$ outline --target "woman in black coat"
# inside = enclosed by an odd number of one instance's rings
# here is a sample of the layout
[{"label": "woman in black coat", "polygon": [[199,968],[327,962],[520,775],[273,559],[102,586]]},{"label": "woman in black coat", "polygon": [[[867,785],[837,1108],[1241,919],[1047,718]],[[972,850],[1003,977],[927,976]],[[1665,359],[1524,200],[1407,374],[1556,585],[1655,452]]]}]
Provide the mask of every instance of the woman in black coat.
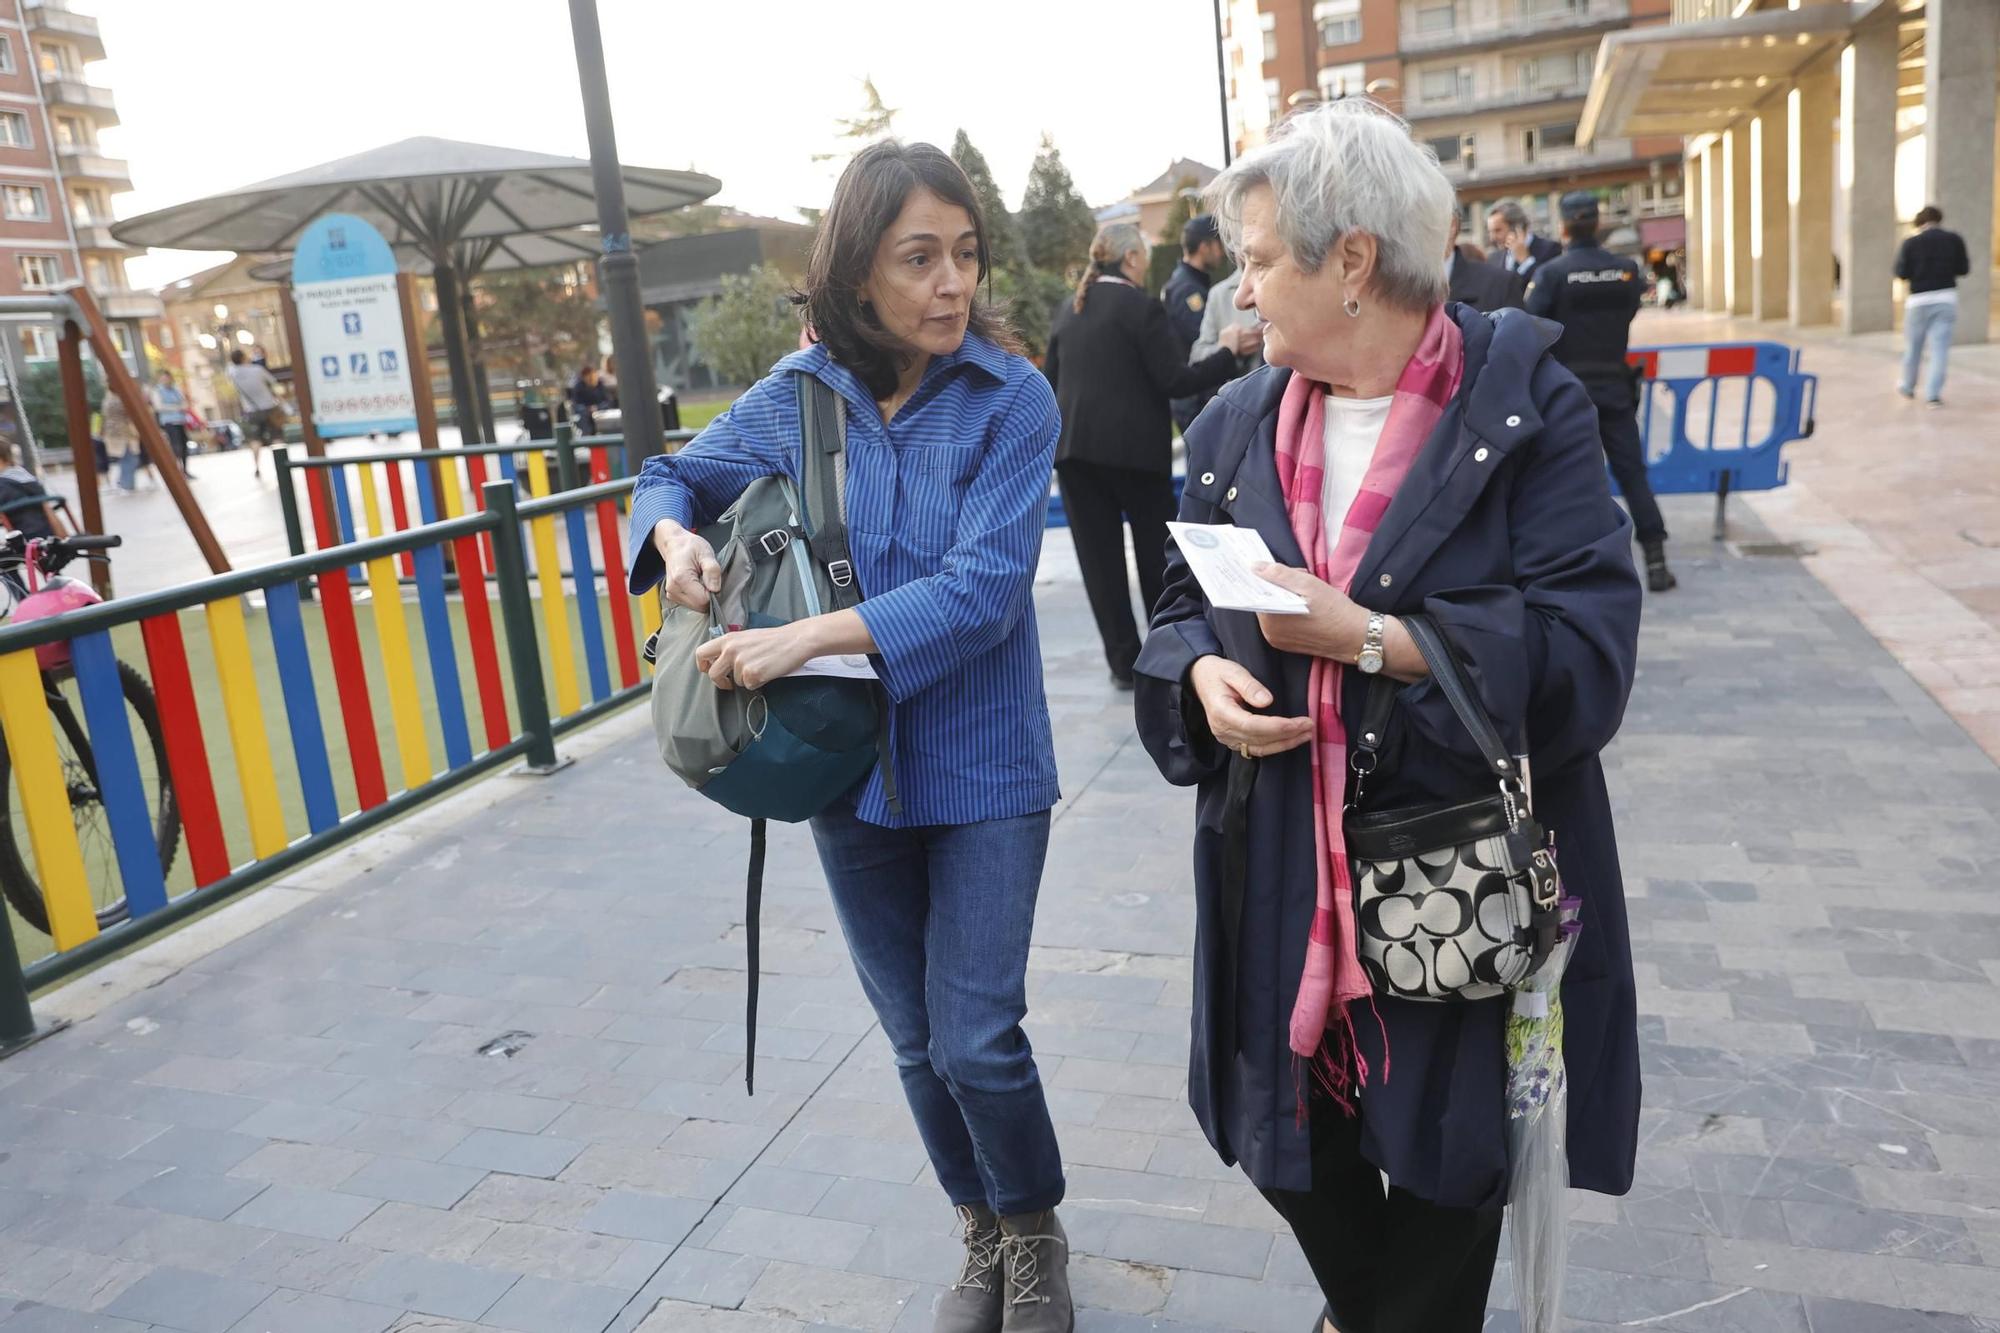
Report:
[{"label": "woman in black coat", "polygon": [[[1513,752],[1531,754],[1534,812],[1555,834],[1566,891],[1583,899],[1581,931],[1563,981],[1571,1183],[1615,1195],[1631,1185],[1640,1099],[1635,996],[1618,860],[1599,753],[1617,732],[1633,676],[1641,594],[1628,551],[1628,522],[1609,496],[1591,401],[1548,353],[1560,330],[1517,311],[1488,316],[1444,301],[1442,265],[1452,187],[1399,123],[1353,98],[1298,115],[1212,187],[1227,238],[1245,266],[1236,302],[1265,319],[1267,369],[1226,387],[1190,430],[1182,520],[1256,528],[1280,562],[1267,575],[1307,598],[1308,614],[1276,617],[1212,608],[1176,551],[1137,673],[1140,735],[1168,781],[1199,788],[1194,842],[1197,920],[1190,1102],[1209,1140],[1287,1216],[1329,1300],[1325,1326],[1343,1333],[1468,1333],[1481,1327],[1507,1186],[1504,999],[1426,1004],[1375,994],[1326,1010],[1328,1045],[1301,1056],[1296,1019],[1321,878],[1319,810],[1310,681],[1322,678],[1350,733],[1374,680],[1357,668],[1364,648],[1380,649],[1383,673],[1400,682],[1361,810],[1393,809],[1490,795],[1493,782],[1398,617],[1424,612],[1439,626]],[[1326,432],[1304,443],[1329,479],[1311,498],[1346,528],[1366,525],[1342,590],[1307,573],[1296,513],[1279,478],[1306,432],[1279,432],[1286,397],[1324,409]],[[1370,508],[1368,488],[1407,415],[1413,368],[1426,366],[1435,404],[1407,440],[1406,471]],[[1241,901],[1225,894],[1224,817],[1231,780],[1250,781]]]},{"label": "woman in black coat", "polygon": [[1125,557],[1123,521],[1130,521],[1142,597],[1149,613],[1163,591],[1167,522],[1173,516],[1171,400],[1218,387],[1235,373],[1237,353],[1256,350],[1260,335],[1252,328],[1227,333],[1221,349],[1192,366],[1168,323],[1163,306],[1143,290],[1151,250],[1138,226],[1123,222],[1102,228],[1093,242],[1090,262],[1071,304],[1053,328],[1043,368],[1055,390],[1063,424],[1056,456],[1056,471],[1082,575],[1114,682],[1129,690],[1140,645]]}]

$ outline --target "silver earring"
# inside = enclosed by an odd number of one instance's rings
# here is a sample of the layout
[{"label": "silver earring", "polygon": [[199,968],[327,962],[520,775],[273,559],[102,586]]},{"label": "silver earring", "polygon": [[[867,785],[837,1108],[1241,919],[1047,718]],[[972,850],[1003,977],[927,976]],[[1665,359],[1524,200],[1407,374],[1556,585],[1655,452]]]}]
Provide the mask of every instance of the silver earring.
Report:
[{"label": "silver earring", "polygon": [[1360,304],[1357,299],[1349,296],[1343,304],[1342,310],[1349,318],[1358,318],[1361,310]]}]

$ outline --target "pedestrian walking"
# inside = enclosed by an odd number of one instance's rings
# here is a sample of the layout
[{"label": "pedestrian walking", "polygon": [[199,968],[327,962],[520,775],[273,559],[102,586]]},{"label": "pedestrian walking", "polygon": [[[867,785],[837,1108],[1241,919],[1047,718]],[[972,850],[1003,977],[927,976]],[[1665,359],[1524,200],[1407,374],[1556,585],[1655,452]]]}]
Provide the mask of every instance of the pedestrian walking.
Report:
[{"label": "pedestrian walking", "polygon": [[253,450],[253,474],[260,478],[262,447],[282,441],[288,415],[277,382],[266,365],[250,359],[241,347],[231,351],[228,377],[237,394],[244,433]]},{"label": "pedestrian walking", "polygon": [[1564,249],[1559,242],[1533,232],[1531,219],[1519,201],[1508,199],[1494,205],[1487,215],[1488,238],[1491,249],[1488,260],[1526,279],[1537,264],[1557,259]]},{"label": "pedestrian walking", "polygon": [[[1320,1328],[1345,1333],[1473,1333],[1484,1326],[1508,1183],[1506,997],[1437,1003],[1399,998],[1363,963],[1343,817],[1429,806],[1433,812],[1493,793],[1493,774],[1404,622],[1421,611],[1460,661],[1513,754],[1532,744],[1534,813],[1561,837],[1563,881],[1583,893],[1582,924],[1565,982],[1571,1174],[1575,1186],[1619,1195],[1632,1185],[1638,1128],[1639,1061],[1629,937],[1599,753],[1616,731],[1633,678],[1641,598],[1624,518],[1609,495],[1591,402],[1549,356],[1554,330],[1524,314],[1446,306],[1442,266],[1452,186],[1402,124],[1372,103],[1350,98],[1297,113],[1210,186],[1216,214],[1245,275],[1235,300],[1263,315],[1270,369],[1227,386],[1191,430],[1183,521],[1254,528],[1281,562],[1262,571],[1307,600],[1305,615],[1216,612],[1178,552],[1138,668],[1137,719],[1142,740],[1169,782],[1199,787],[1194,836],[1196,932],[1189,1100],[1206,1136],[1288,1220],[1328,1301]],[[1365,788],[1354,774],[1365,741],[1373,756]]]},{"label": "pedestrian walking", "polygon": [[136,426],[117,391],[108,387],[100,403],[101,434],[106,446],[107,459],[115,466],[117,474],[116,488],[121,493],[135,492],[137,470],[145,460]]},{"label": "pedestrian walking", "polygon": [[187,396],[178,387],[171,369],[162,368],[149,394],[155,417],[179,462],[183,475],[193,479],[188,467],[189,447],[189,429],[192,415]]},{"label": "pedestrian walking", "polygon": [[1061,436],[1055,466],[1070,532],[1113,682],[1129,690],[1140,642],[1125,551],[1125,527],[1129,523],[1142,600],[1149,615],[1164,587],[1166,524],[1173,514],[1171,399],[1218,387],[1236,374],[1236,357],[1257,349],[1262,339],[1256,327],[1231,326],[1219,332],[1216,352],[1191,365],[1161,306],[1142,289],[1151,250],[1137,225],[1116,222],[1099,231],[1071,305],[1057,320],[1042,365],[1061,408]]},{"label": "pedestrian walking", "polygon": [[1564,326],[1553,355],[1582,382],[1597,410],[1604,454],[1630,511],[1645,560],[1648,589],[1659,594],[1678,586],[1664,553],[1668,532],[1650,483],[1638,422],[1638,372],[1627,361],[1630,325],[1643,301],[1643,286],[1636,262],[1610,253],[1598,244],[1599,209],[1594,193],[1579,190],[1562,196],[1561,205],[1568,247],[1562,256],[1537,268],[1527,293],[1527,310]]},{"label": "pedestrian walking", "polygon": [[[1190,219],[1182,228],[1182,257],[1162,288],[1161,300],[1169,325],[1180,342],[1184,362],[1199,339],[1214,274],[1228,263],[1213,217],[1203,213]],[[1184,432],[1212,396],[1212,390],[1174,399],[1170,405],[1175,427]]]},{"label": "pedestrian walking", "polygon": [[817,345],[789,355],[682,451],[647,460],[633,495],[631,592],[662,586],[671,602],[701,609],[722,585],[714,551],[693,530],[714,521],[751,480],[775,474],[801,478],[798,371],[833,389],[843,404],[846,520],[855,576],[865,595],[856,607],[776,627],[724,633],[696,659],[721,688],[757,688],[823,654],[868,654],[886,690],[897,805],[886,793],[881,766],[811,826],[854,968],[893,1048],[904,1091],[937,1180],[958,1212],[965,1249],[959,1273],[936,1307],[936,1333],[1067,1333],[1073,1326],[1066,1237],[1055,1211],[1066,1189],[1061,1155],[1023,1019],[1029,942],[1058,785],[1032,592],[1059,424],[1054,396],[1000,318],[977,299],[991,259],[975,190],[950,156],[927,144],[867,147],[845,169],[820,227],[799,300]]},{"label": "pedestrian walking", "polygon": [[1930,363],[1924,387],[1926,405],[1933,408],[1943,407],[1942,392],[1958,308],[1957,279],[1969,275],[1969,254],[1961,236],[1942,227],[1943,214],[1934,204],[1919,211],[1914,220],[1917,231],[1901,243],[1893,274],[1908,284],[1904,305],[1905,350],[1898,390],[1904,398],[1914,398],[1919,368],[1927,351]]}]

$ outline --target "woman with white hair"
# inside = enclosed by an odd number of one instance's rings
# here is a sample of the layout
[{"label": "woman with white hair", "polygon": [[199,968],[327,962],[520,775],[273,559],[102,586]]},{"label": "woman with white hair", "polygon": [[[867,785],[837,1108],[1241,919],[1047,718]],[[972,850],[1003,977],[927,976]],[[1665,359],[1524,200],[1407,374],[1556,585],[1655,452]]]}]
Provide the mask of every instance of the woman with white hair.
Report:
[{"label": "woman with white hair", "polygon": [[[1632,1182],[1640,1097],[1631,954],[1600,752],[1618,729],[1634,672],[1641,594],[1630,556],[1628,520],[1610,498],[1592,404],[1576,380],[1548,355],[1559,330],[1516,310],[1485,314],[1446,301],[1442,264],[1454,194],[1431,153],[1380,107],[1350,98],[1300,113],[1213,182],[1209,196],[1244,275],[1234,301],[1264,322],[1267,369],[1226,386],[1188,433],[1183,521],[1255,528],[1280,563],[1262,571],[1305,601],[1303,615],[1216,609],[1177,553],[1136,674],[1140,735],[1169,782],[1199,787],[1194,845],[1197,916],[1190,1101],[1206,1135],[1288,1219],[1327,1298],[1322,1327],[1344,1333],[1468,1333],[1482,1326],[1507,1189],[1505,997],[1494,957],[1533,940],[1484,914],[1501,874],[1433,878],[1430,859],[1387,850],[1349,861],[1375,819],[1426,820],[1471,847],[1464,811],[1524,800],[1559,843],[1562,892],[1581,898],[1581,926],[1564,979],[1570,1176],[1577,1187],[1622,1194]],[[1356,878],[1407,867],[1399,919],[1381,911],[1383,883]],[[1506,765],[1532,759],[1532,790]],[[1483,710],[1491,728],[1481,737],[1462,719]],[[1473,930],[1493,931],[1494,955],[1478,951]]]}]

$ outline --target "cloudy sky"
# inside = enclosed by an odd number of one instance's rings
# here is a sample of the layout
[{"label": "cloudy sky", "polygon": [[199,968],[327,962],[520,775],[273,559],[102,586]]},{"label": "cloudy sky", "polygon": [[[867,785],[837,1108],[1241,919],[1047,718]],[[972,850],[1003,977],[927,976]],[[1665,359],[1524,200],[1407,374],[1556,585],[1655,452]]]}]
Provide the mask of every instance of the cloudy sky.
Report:
[{"label": "cloudy sky", "polygon": [[[599,0],[621,156],[629,164],[698,168],[724,181],[719,201],[775,216],[825,202],[838,164],[811,160],[836,148],[834,119],[860,110],[862,78],[873,75],[904,138],[948,143],[961,126],[985,154],[1010,202],[1016,202],[1042,131],[1052,132],[1083,192],[1094,204],[1118,199],[1183,155],[1221,164],[1211,0],[1010,0],[1004,6],[925,0]],[[79,0],[78,8],[98,14],[109,55],[89,76],[115,89],[123,125],[104,134],[106,151],[129,159],[136,190],[116,200],[122,217],[252,182],[406,137],[430,135],[587,156],[566,0],[339,0],[335,3],[198,3],[194,0]],[[127,264],[135,286],[154,286],[217,261],[218,254],[157,252]]]}]

